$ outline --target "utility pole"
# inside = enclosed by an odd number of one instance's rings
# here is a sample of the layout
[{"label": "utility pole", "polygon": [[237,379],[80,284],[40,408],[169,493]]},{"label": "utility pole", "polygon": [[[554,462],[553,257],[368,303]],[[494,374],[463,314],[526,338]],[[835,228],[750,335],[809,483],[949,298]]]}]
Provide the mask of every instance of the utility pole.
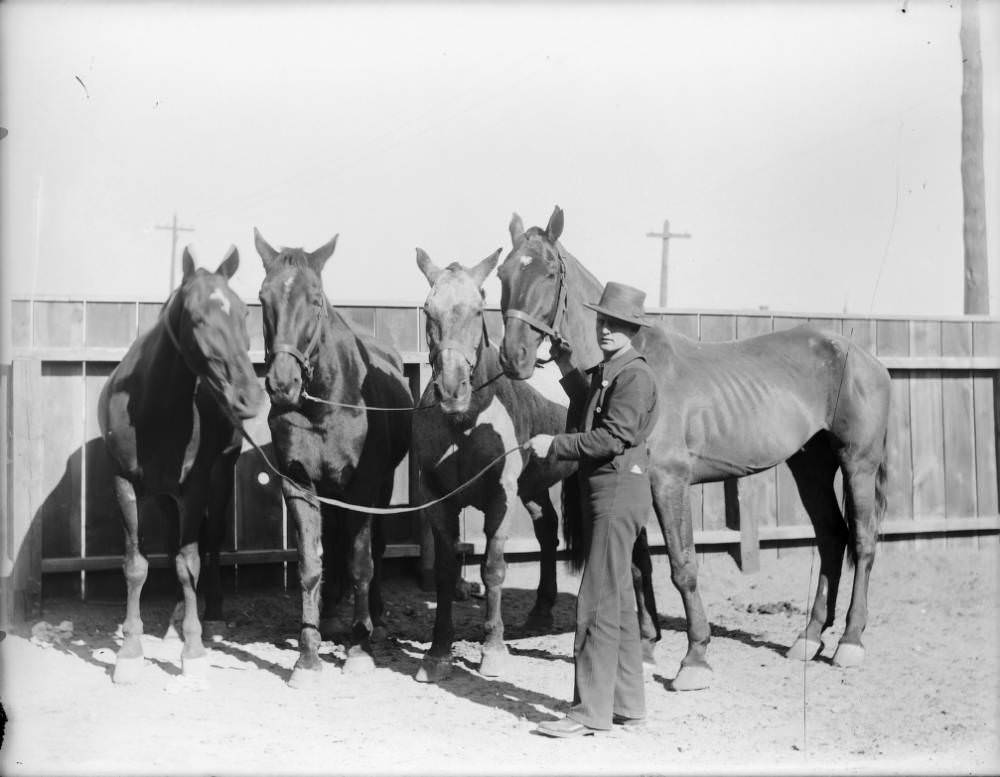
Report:
[{"label": "utility pole", "polygon": [[963,76],[961,98],[962,131],[961,140],[961,173],[963,200],[964,289],[963,310],[964,314],[989,314],[989,290],[984,172],[983,127],[982,64],[979,27],[978,0],[961,0],[960,43]]},{"label": "utility pole", "polygon": [[172,234],[172,246],[171,251],[169,280],[170,286],[168,290],[168,295],[173,292],[175,285],[176,255],[176,249],[178,232],[186,231],[191,232],[195,231],[194,228],[182,227],[178,225],[178,220],[176,210],[173,215],[173,220],[171,225],[158,225],[154,228],[164,230],[171,230]]},{"label": "utility pole", "polygon": [[662,232],[647,232],[645,236],[660,238],[662,241],[662,251],[660,281],[659,304],[660,308],[665,308],[667,304],[668,262],[669,240],[672,238],[691,238],[691,233],[670,233],[670,220],[664,220]]}]

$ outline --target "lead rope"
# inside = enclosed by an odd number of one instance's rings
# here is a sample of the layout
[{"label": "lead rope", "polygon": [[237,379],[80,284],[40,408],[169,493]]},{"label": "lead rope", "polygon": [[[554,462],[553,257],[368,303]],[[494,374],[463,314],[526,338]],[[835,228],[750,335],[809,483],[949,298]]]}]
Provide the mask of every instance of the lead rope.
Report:
[{"label": "lead rope", "polygon": [[258,453],[268,468],[278,477],[300,490],[308,502],[314,501],[348,510],[353,512],[368,513],[376,515],[396,515],[419,511],[451,498],[471,485],[487,473],[493,466],[513,453],[530,450],[529,441],[505,451],[492,460],[468,480],[443,496],[417,506],[393,507],[379,507],[354,504],[335,499],[318,496],[279,470],[241,425],[237,424],[242,435]]}]

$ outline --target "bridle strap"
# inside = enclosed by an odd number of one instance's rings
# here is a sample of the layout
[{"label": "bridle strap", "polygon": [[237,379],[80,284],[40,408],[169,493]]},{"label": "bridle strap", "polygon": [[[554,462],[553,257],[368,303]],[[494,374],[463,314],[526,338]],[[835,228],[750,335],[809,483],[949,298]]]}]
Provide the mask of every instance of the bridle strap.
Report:
[{"label": "bridle strap", "polygon": [[303,383],[308,382],[312,375],[313,369],[311,359],[318,346],[322,331],[322,320],[326,310],[325,304],[317,314],[313,333],[304,352],[299,350],[296,346],[285,343],[272,344],[265,357],[265,362],[268,368],[277,353],[286,353],[292,356],[298,363],[303,374]]},{"label": "bridle strap", "polygon": [[514,319],[522,320],[534,329],[549,337],[556,345],[566,342],[559,330],[567,307],[566,265],[562,255],[557,246],[556,255],[558,260],[557,281],[558,285],[555,304],[551,316],[551,324],[546,323],[536,316],[518,309],[510,308],[505,312],[505,320]]}]

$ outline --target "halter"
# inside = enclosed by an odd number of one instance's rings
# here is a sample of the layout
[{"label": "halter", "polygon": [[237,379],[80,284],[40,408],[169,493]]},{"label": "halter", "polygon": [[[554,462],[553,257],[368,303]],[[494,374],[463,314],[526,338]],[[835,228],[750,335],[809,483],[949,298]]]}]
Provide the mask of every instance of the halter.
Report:
[{"label": "halter", "polygon": [[313,334],[303,353],[295,345],[284,343],[272,344],[265,356],[265,365],[269,367],[277,353],[286,353],[292,356],[298,363],[303,376],[303,384],[307,383],[312,377],[313,369],[311,358],[317,347],[322,333],[322,320],[326,312],[326,304],[318,309]]},{"label": "halter", "polygon": [[521,320],[537,331],[550,338],[553,343],[558,346],[563,345],[566,341],[559,331],[567,306],[566,266],[561,252],[556,245],[556,254],[558,262],[558,266],[556,279],[558,287],[554,308],[551,314],[551,324],[546,323],[537,317],[519,309],[509,308],[505,313],[505,322],[512,318]]}]

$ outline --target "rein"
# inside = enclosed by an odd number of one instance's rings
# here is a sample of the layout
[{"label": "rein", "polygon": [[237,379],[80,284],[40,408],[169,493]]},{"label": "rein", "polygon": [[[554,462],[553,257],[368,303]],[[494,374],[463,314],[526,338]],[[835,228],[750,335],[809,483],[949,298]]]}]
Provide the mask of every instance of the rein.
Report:
[{"label": "rein", "polygon": [[300,491],[306,500],[311,503],[316,502],[356,512],[383,516],[396,515],[420,511],[444,501],[452,497],[467,488],[486,474],[492,467],[513,453],[529,450],[531,444],[527,442],[505,451],[492,460],[468,480],[444,495],[420,505],[400,507],[378,507],[353,504],[332,498],[322,497],[314,493],[280,471],[268,458],[264,452],[247,432],[241,423],[236,426],[243,436],[258,453],[268,468],[277,476]]},{"label": "rein", "polygon": [[[519,309],[509,308],[505,313],[505,321],[512,318],[522,320],[534,329],[549,337],[553,344],[560,346],[564,345],[566,341],[559,331],[567,306],[566,264],[561,252],[556,246],[556,255],[558,260],[557,279],[558,288],[554,308],[551,315],[551,325],[545,322],[536,316]],[[543,364],[553,361],[552,356],[548,359],[539,361],[538,364]]]}]

